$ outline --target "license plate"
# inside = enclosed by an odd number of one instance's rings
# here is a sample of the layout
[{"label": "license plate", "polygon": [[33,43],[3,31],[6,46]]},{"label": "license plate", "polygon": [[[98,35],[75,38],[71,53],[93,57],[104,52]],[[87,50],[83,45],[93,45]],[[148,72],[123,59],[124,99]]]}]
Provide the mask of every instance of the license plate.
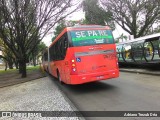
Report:
[{"label": "license plate", "polygon": [[95,78],[100,79],[104,78],[104,76],[98,76]]}]

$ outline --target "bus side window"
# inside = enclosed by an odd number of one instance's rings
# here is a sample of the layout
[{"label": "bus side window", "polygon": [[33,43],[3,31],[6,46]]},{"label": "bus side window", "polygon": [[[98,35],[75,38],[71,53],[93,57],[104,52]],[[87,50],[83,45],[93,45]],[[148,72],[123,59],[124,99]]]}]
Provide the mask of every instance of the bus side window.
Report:
[{"label": "bus side window", "polygon": [[51,62],[51,55],[52,57],[51,52],[51,48],[49,48],[49,59]]},{"label": "bus side window", "polygon": [[62,50],[63,48],[63,55],[65,59],[67,49],[68,47],[68,43],[67,34],[64,34],[63,46]]},{"label": "bus side window", "polygon": [[61,61],[64,57],[63,56],[63,43],[64,37],[62,36],[59,41],[59,48],[58,48],[60,55],[60,56]]},{"label": "bus side window", "polygon": [[66,51],[68,47],[68,42],[66,34],[65,34],[60,38],[59,43],[59,49],[62,61],[64,58],[65,60],[66,52]]},{"label": "bus side window", "polygon": [[68,40],[66,36],[64,42],[64,46],[65,52],[67,50],[69,43],[68,45]]},{"label": "bus side window", "polygon": [[65,59],[67,49],[69,45],[68,43],[67,34],[65,34],[57,41],[56,42],[49,50],[50,54],[50,58],[51,62],[53,60],[61,60]]},{"label": "bus side window", "polygon": [[55,44],[55,58],[56,60],[60,60],[60,55],[59,46],[59,42],[58,40]]},{"label": "bus side window", "polygon": [[55,44],[53,46],[53,51],[52,49],[53,54],[51,55],[53,55],[52,60],[55,60],[56,59],[56,55]]}]

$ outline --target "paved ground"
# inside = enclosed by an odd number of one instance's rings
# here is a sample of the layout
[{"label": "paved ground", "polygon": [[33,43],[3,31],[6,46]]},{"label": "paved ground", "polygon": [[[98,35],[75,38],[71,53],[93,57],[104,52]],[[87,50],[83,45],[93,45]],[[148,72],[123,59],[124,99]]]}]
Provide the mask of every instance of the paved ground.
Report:
[{"label": "paved ground", "polygon": [[[131,73],[121,72],[119,78],[105,81],[97,82],[81,85],[76,86],[66,85],[60,85],[57,81],[57,83],[64,92],[77,108],[82,111],[91,111],[89,110],[96,111],[148,111],[159,111],[160,109],[160,80],[159,76],[157,76],[142,74]],[[136,118],[132,117],[134,118],[100,118],[102,119],[107,120],[105,119],[112,120],[118,119],[122,120],[124,119],[127,120],[156,120],[160,118]],[[100,119],[98,118],[85,118],[88,119],[94,120],[96,119]]]},{"label": "paved ground", "polygon": [[[67,102],[69,102],[64,96],[52,80],[47,77],[46,77],[32,81],[24,83],[6,87],[2,88],[0,88],[0,111],[71,111],[75,110],[74,106],[72,106]],[[69,119],[74,120],[79,119],[75,117],[71,117],[73,118],[51,118],[54,119]],[[13,118],[16,120],[21,119],[19,118]]]},{"label": "paved ground", "polygon": [[[104,81],[75,86],[69,85],[61,85],[58,81],[51,77],[47,77],[32,81],[2,88],[0,88],[0,111],[42,111],[69,111],[76,110],[75,105],[79,110],[104,111],[131,111],[138,110],[142,111],[146,110],[153,111],[160,110],[160,104],[158,100],[160,99],[160,80],[158,76],[153,76],[154,74],[159,75],[160,71],[150,71],[142,69],[121,69],[121,71],[127,71],[135,73],[131,73],[121,72],[120,78]],[[95,118],[85,118],[88,119],[108,119],[114,120],[118,119],[123,120],[123,119],[128,120],[134,120],[138,119],[143,120],[145,119],[150,120],[157,120],[157,118],[103,118],[99,118],[93,117]],[[79,119],[75,117],[69,118],[51,118],[54,119]],[[73,103],[73,104],[65,97],[67,96]],[[138,74],[142,73],[151,74],[153,75]],[[61,89],[65,94],[61,93]],[[57,84],[59,87],[58,89]],[[14,119],[17,120],[17,118]]]}]

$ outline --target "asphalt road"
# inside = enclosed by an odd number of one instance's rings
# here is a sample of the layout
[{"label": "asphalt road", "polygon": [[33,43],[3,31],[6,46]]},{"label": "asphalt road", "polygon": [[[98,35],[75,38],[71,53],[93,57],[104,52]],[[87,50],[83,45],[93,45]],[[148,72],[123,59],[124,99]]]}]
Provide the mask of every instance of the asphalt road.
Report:
[{"label": "asphalt road", "polygon": [[[141,74],[122,72],[121,72],[119,78],[102,81],[91,83],[80,85],[63,85],[59,84],[59,82],[55,80],[57,84],[68,97],[75,106],[81,111],[160,111],[160,77],[156,76]],[[99,119],[105,119],[103,120],[110,119],[108,120],[113,119],[111,120],[117,119],[134,120],[138,119],[143,120],[155,120],[160,119],[160,118],[143,118],[132,118],[134,117],[128,118],[106,118],[102,117]],[[89,117],[85,119],[93,120],[98,119],[100,118],[95,117],[89,118]]]}]

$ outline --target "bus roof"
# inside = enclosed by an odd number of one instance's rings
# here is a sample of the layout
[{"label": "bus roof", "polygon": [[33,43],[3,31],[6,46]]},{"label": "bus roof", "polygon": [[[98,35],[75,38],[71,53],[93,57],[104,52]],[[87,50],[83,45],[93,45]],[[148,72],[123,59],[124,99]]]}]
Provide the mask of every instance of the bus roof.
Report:
[{"label": "bus roof", "polygon": [[111,28],[107,26],[97,25],[77,25],[79,26],[67,27],[63,29],[63,30],[56,38],[49,47],[50,48],[62,35],[68,31],[77,30],[85,30],[83,29],[87,30],[91,30],[91,28],[99,30],[102,29],[109,29]]},{"label": "bus roof", "polygon": [[155,38],[159,38],[160,37],[160,33],[156,33],[156,34],[149,35],[141,37],[134,39],[124,42],[118,43],[116,45],[126,44],[136,42],[143,40],[154,40]]},{"label": "bus roof", "polygon": [[72,30],[81,29],[85,29],[96,28],[100,29],[98,28],[102,29],[100,28],[105,29],[111,29],[107,26],[97,25],[80,25],[72,27],[67,27],[68,31]]}]

